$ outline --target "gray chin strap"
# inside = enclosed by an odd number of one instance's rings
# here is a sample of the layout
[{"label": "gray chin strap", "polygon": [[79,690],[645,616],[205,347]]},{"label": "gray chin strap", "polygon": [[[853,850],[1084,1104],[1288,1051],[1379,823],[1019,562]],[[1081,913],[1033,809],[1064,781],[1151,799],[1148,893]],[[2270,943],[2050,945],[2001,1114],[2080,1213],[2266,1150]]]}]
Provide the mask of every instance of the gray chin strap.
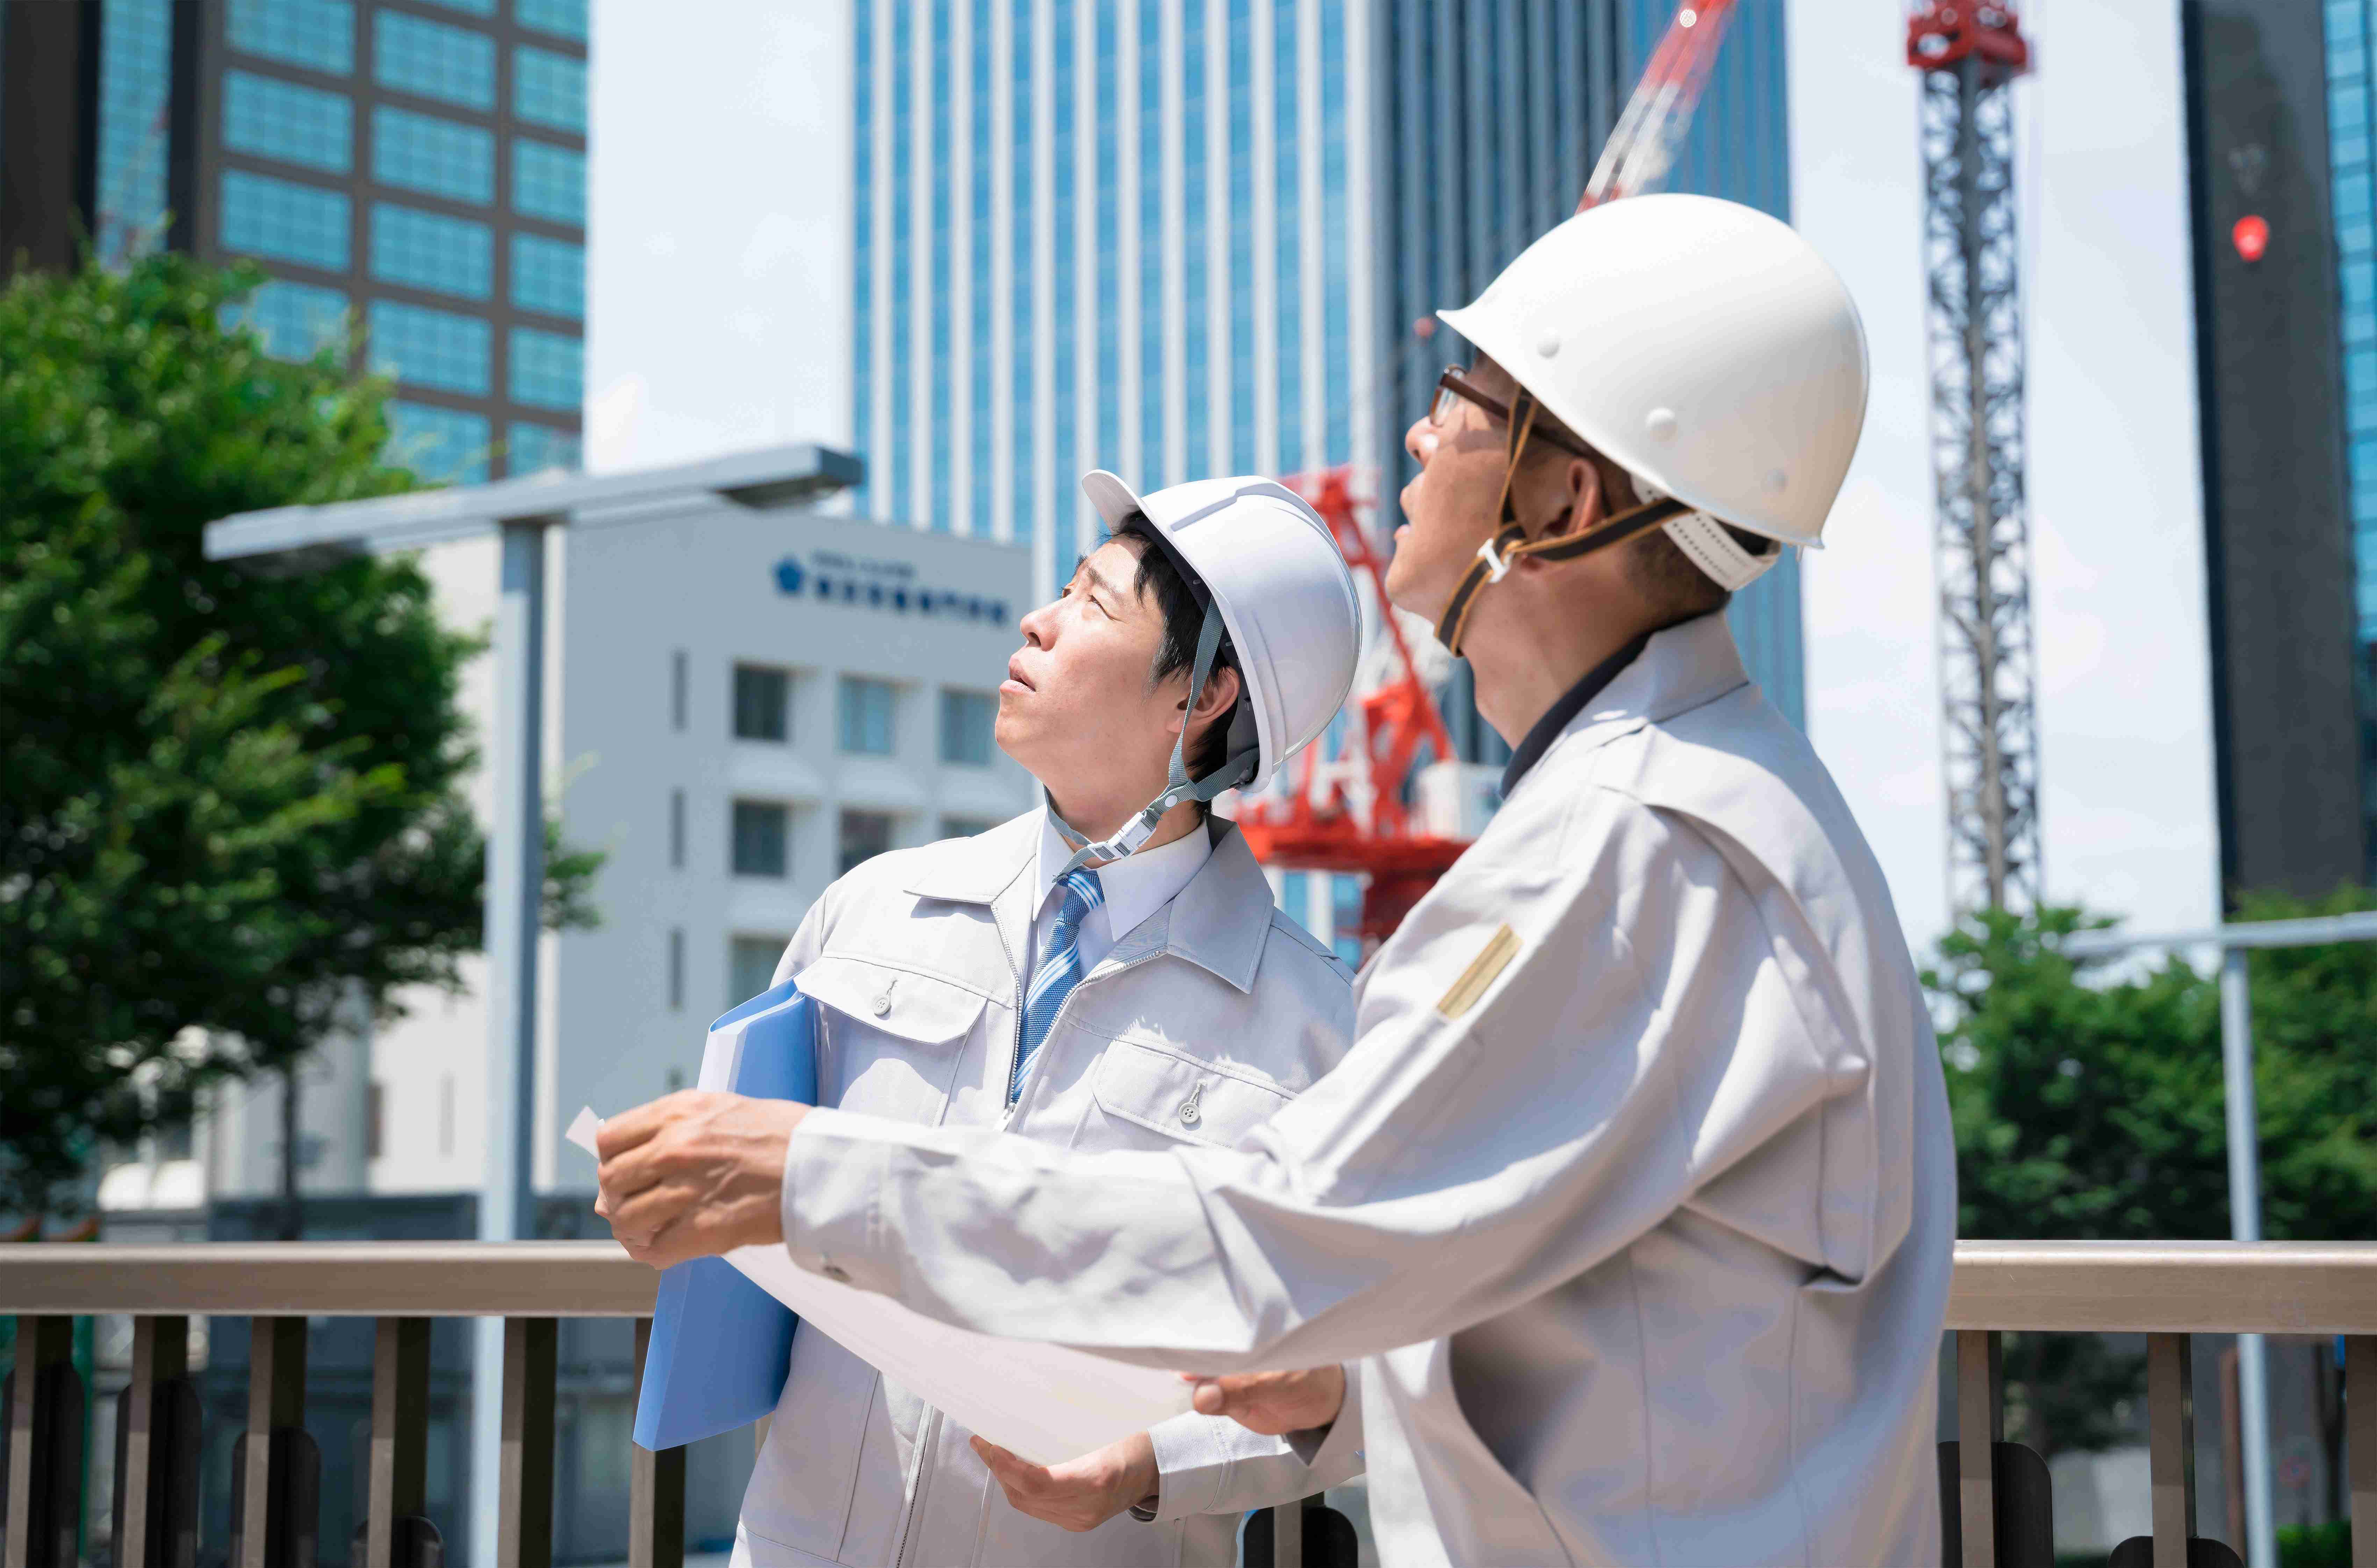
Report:
[{"label": "gray chin strap", "polygon": [[[1202,780],[1189,780],[1185,766],[1185,750],[1189,726],[1186,719],[1171,757],[1166,788],[1107,839],[1091,843],[1059,818],[1056,819],[1066,840],[1079,846],[1057,876],[1057,881],[1085,864],[1115,861],[1133,854],[1153,835],[1165,814],[1184,801],[1208,802],[1227,790],[1252,779],[1259,766],[1259,745],[1252,718],[1252,705],[1243,695],[1228,738],[1229,756]],[[1186,712],[1192,715],[1208,678],[1224,627],[1217,603],[1206,607],[1191,673]]]}]

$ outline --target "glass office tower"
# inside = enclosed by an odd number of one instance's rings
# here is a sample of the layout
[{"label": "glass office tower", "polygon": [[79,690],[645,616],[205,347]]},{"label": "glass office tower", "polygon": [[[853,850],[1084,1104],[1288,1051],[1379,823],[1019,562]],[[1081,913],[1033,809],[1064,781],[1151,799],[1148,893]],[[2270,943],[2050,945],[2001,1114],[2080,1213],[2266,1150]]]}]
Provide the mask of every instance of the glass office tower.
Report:
[{"label": "glass office tower", "polygon": [[248,258],[270,274],[242,313],[275,352],[300,357],[338,342],[351,318],[364,328],[365,363],[397,381],[391,455],[433,479],[472,481],[578,461],[582,389],[587,65],[587,0],[98,0],[95,137],[86,226],[103,261],[172,244],[211,259]]},{"label": "glass office tower", "polygon": [[2347,451],[2345,501],[2354,560],[2355,680],[2359,723],[2359,764],[2364,882],[2377,880],[2377,116],[2371,115],[2371,86],[2377,86],[2377,6],[2369,0],[2325,0],[2324,19],[2331,190],[2338,269],[2337,331],[2342,357],[2342,417]]},{"label": "glass office tower", "polygon": [[1357,0],[854,0],[855,443],[870,460],[861,510],[878,518],[1033,544],[1037,581],[1052,589],[1097,533],[1077,485],[1084,469],[1107,466],[1143,487],[1224,471],[1283,473],[1379,457],[1371,273],[1372,81],[1365,70],[1373,10]]}]

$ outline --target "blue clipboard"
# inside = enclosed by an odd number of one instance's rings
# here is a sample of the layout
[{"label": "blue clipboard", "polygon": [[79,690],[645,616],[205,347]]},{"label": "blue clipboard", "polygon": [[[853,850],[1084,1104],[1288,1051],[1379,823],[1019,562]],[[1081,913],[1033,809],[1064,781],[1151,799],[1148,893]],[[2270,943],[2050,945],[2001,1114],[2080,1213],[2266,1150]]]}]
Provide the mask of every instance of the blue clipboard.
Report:
[{"label": "blue clipboard", "polygon": [[[637,1407],[633,1440],[647,1450],[664,1450],[745,1427],[774,1411],[784,1387],[796,1318],[793,1313],[721,1258],[711,1256],[670,1267],[661,1277]],[[818,1005],[788,980],[730,1011],[713,1024],[706,1042],[700,1086],[750,1096],[816,1103]]]}]

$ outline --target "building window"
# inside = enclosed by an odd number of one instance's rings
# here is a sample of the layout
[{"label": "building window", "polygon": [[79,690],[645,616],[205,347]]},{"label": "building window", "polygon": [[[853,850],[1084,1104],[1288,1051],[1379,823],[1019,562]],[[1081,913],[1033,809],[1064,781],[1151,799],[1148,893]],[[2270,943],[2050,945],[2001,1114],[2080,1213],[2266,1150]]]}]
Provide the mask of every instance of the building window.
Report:
[{"label": "building window", "polygon": [[483,416],[464,411],[392,399],[386,407],[391,434],[385,459],[393,465],[409,469],[424,480],[436,483],[481,482],[488,477],[489,422]]},{"label": "building window", "polygon": [[97,251],[102,264],[114,265],[157,248],[165,236],[167,193],[166,121],[171,89],[173,20],[171,0],[113,0],[100,10]]},{"label": "building window", "polygon": [[586,130],[587,71],[585,60],[524,45],[514,49],[514,113],[523,120],[555,129],[581,134]]},{"label": "building window", "polygon": [[685,790],[679,788],[672,790],[669,802],[668,853],[670,869],[682,870],[685,865],[687,803]]},{"label": "building window", "polygon": [[399,381],[473,396],[487,396],[489,386],[490,327],[484,320],[390,301],[376,301],[369,307],[370,352],[374,372],[394,375]]},{"label": "building window", "polygon": [[349,263],[350,203],[344,194],[243,171],[229,170],[221,175],[221,243],[227,250],[283,260],[332,271],[345,271]]},{"label": "building window", "polygon": [[961,815],[945,815],[940,820],[940,834],[943,838],[961,838],[977,837],[997,827],[999,824],[992,819]]},{"label": "building window", "polygon": [[514,175],[511,205],[522,215],[579,227],[585,225],[585,157],[582,152],[523,137],[513,141]]},{"label": "building window", "polygon": [[586,0],[516,0],[515,12],[517,21],[521,27],[584,42],[588,38],[588,18]]},{"label": "building window", "polygon": [[782,742],[788,739],[790,676],[785,670],[737,664],[733,671],[734,734],[736,739]]},{"label": "building window", "polygon": [[841,813],[839,837],[839,873],[845,874],[860,863],[893,848],[895,818],[889,813],[846,809]]},{"label": "building window", "polygon": [[763,935],[736,935],[731,940],[728,1006],[735,1006],[770,990],[775,968],[789,944],[789,937]]},{"label": "building window", "polygon": [[493,17],[496,11],[495,0],[425,0],[425,3],[484,17]]},{"label": "building window", "polygon": [[376,279],[482,301],[490,295],[492,278],[492,235],[485,223],[377,202],[372,208],[370,269]]},{"label": "building window", "polygon": [[526,327],[514,327],[510,335],[509,392],[513,401],[538,407],[576,411],[582,401],[582,341],[578,338]]},{"label": "building window", "polygon": [[688,680],[688,656],[685,650],[676,650],[672,653],[671,672],[671,718],[673,731],[681,733],[686,731],[687,724]]},{"label": "building window", "polygon": [[890,755],[894,752],[896,689],[890,682],[847,675],[841,680],[839,690],[840,748],[847,754]]},{"label": "building window", "polygon": [[267,353],[281,359],[304,360],[341,342],[347,327],[348,297],[340,291],[283,280],[271,280],[258,286],[245,303],[229,307],[225,315],[226,326],[245,327],[260,339]]},{"label": "building window", "polygon": [[733,875],[780,878],[789,876],[788,807],[779,803],[735,801],[733,806],[731,865]]},{"label": "building window", "polygon": [[375,16],[375,77],[382,86],[483,111],[493,111],[496,95],[496,44],[487,35],[385,9]]},{"label": "building window", "polygon": [[584,313],[585,258],[582,244],[520,232],[512,236],[511,302],[519,308],[581,319]]},{"label": "building window", "polygon": [[575,469],[580,466],[580,441],[575,434],[532,422],[517,422],[509,425],[508,466],[509,473],[520,474],[549,469]]},{"label": "building window", "polygon": [[372,159],[375,177],[384,184],[459,201],[484,204],[493,198],[495,139],[491,131],[403,109],[381,105],[374,110]]},{"label": "building window", "polygon": [[668,932],[667,1005],[671,1011],[681,1011],[684,1004],[685,945],[683,929],[673,927]]},{"label": "building window", "polygon": [[352,103],[342,95],[237,69],[223,75],[223,143],[231,149],[332,172],[344,172],[351,166]]},{"label": "building window", "polygon": [[941,693],[940,731],[940,758],[945,763],[987,767],[992,761],[997,705],[996,696],[983,693],[946,690]]},{"label": "building window", "polygon": [[346,0],[230,0],[227,34],[234,50],[333,75],[348,75],[353,65],[354,20],[352,6]]}]

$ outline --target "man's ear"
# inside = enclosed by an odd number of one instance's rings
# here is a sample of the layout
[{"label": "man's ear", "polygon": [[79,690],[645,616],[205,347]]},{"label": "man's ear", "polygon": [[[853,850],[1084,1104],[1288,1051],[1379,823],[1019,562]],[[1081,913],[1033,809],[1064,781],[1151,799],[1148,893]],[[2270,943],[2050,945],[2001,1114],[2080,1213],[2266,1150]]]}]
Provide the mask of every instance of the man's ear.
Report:
[{"label": "man's ear", "polygon": [[1591,528],[1607,516],[1606,495],[1596,466],[1581,457],[1567,455],[1560,466],[1559,499],[1564,503],[1561,511],[1545,526],[1545,536],[1559,536]]},{"label": "man's ear", "polygon": [[[1238,671],[1226,667],[1217,667],[1209,672],[1205,685],[1200,693],[1194,713],[1184,716],[1184,722],[1200,728],[1227,712],[1237,700],[1243,689]],[[1185,695],[1178,706],[1185,708],[1188,702]]]}]

